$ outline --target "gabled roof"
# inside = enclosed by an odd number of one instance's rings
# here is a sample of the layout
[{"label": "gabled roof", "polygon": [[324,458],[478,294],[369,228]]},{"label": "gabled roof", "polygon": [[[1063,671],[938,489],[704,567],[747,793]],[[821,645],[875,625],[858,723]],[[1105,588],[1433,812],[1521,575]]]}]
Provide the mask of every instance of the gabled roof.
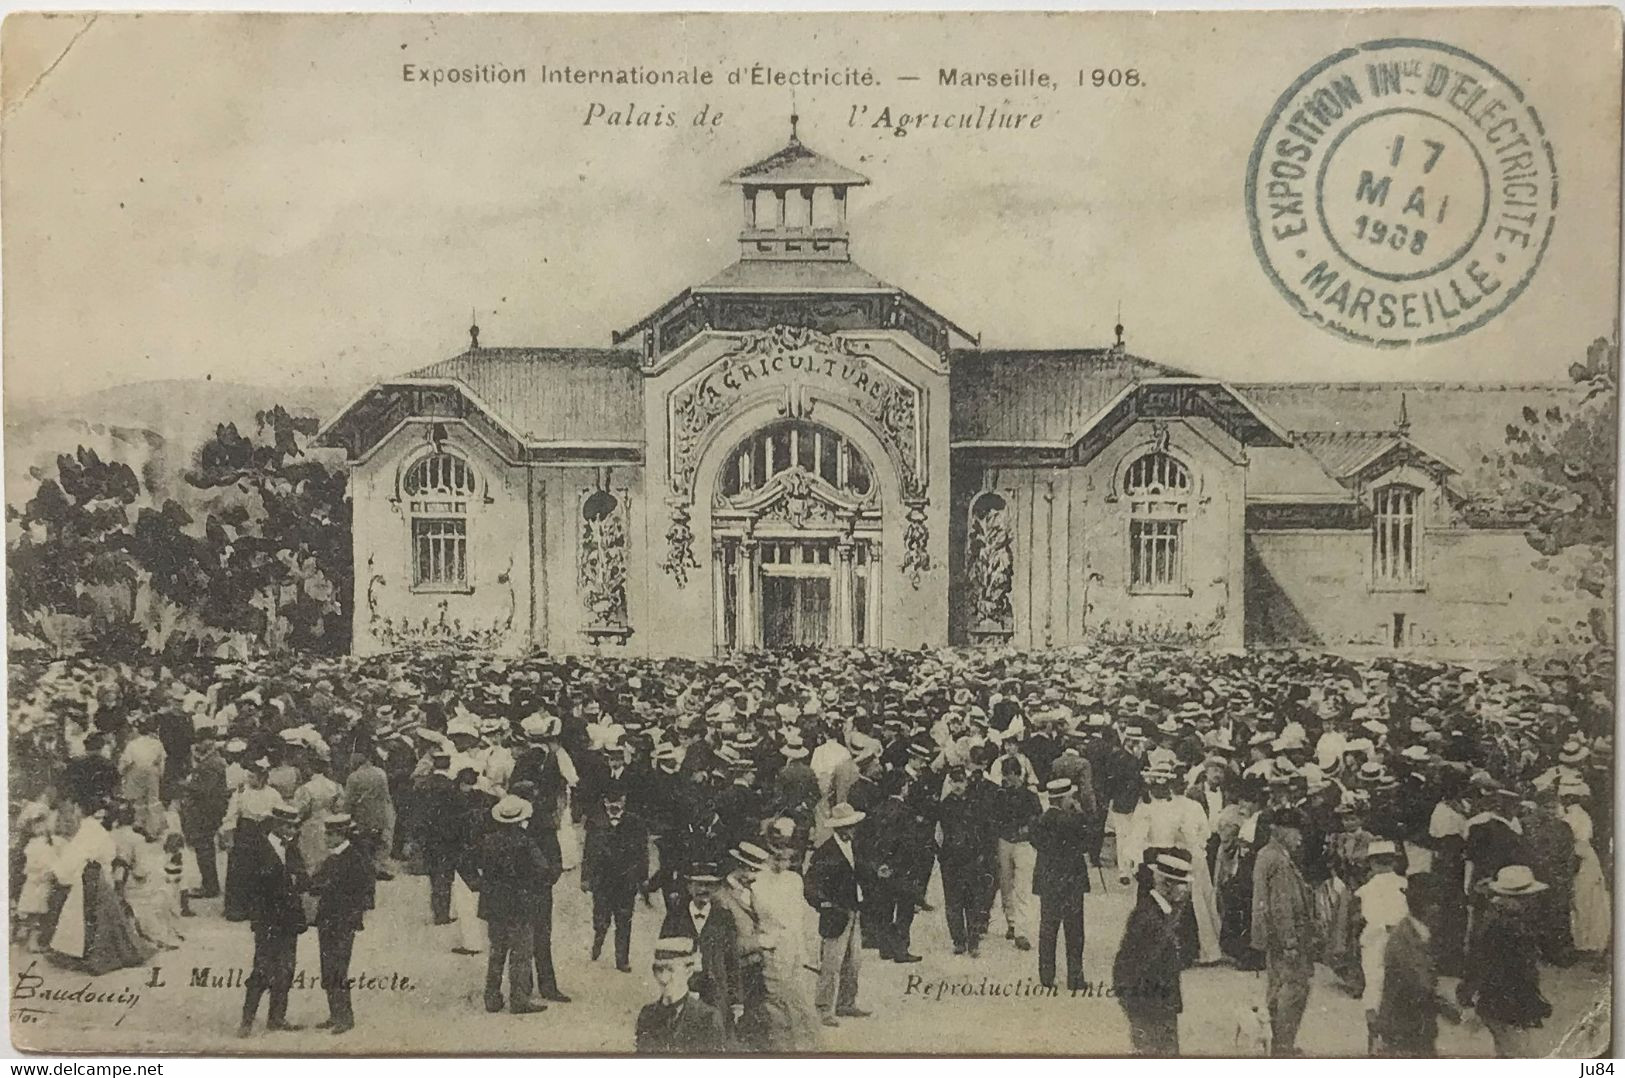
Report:
[{"label": "gabled roof", "polygon": [[529,443],[574,442],[639,442],[643,440],[642,382],[636,354],[620,349],[590,348],[480,348],[419,368],[405,377],[415,381],[449,381],[466,388],[474,399],[495,412],[496,416]]},{"label": "gabled roof", "polygon": [[1090,423],[1129,386],[1149,378],[1184,375],[1178,369],[1106,348],[1055,350],[968,350],[951,352],[951,410],[950,437],[953,442],[1036,443],[1071,443],[1083,434]]},{"label": "gabled roof", "polygon": [[1418,446],[1406,435],[1389,430],[1385,431],[1306,431],[1293,433],[1294,441],[1315,459],[1329,476],[1344,482],[1357,477],[1371,465],[1398,450],[1418,455],[1434,469],[1452,475],[1458,470],[1446,460]]},{"label": "gabled roof", "polygon": [[787,145],[765,158],[743,168],[725,182],[740,185],[782,187],[818,185],[847,186],[862,186],[870,183],[866,177],[809,149],[793,132]]}]

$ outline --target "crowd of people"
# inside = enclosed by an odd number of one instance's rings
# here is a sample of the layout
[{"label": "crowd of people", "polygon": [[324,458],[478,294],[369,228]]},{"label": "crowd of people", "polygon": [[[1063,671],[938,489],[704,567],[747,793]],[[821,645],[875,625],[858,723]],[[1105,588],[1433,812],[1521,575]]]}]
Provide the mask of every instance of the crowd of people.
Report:
[{"label": "crowd of people", "polygon": [[1059,993],[1084,987],[1085,894],[1112,876],[1136,895],[1110,977],[1138,1053],[1178,1054],[1182,972],[1197,964],[1266,971],[1268,1051],[1291,1056],[1317,964],[1363,1002],[1372,1054],[1430,1055],[1439,1023],[1471,1010],[1503,1055],[1528,1054],[1528,1032],[1550,1016],[1540,982],[1543,967],[1607,961],[1613,782],[1612,658],[1483,669],[1397,659],[1354,660],[1319,654],[1113,649],[1027,653],[985,650],[760,652],[705,661],[419,653],[361,659],[291,659],[165,667],[69,661],[13,665],[13,940],[91,974],[141,963],[181,940],[204,899],[252,929],[254,958],[239,1031],[253,1034],[261,996],[269,995],[268,1028],[284,1028],[298,937],[316,927],[333,1032],[357,1022],[345,987],[352,946],[383,881],[426,879],[426,920],[455,927],[455,951],[486,956],[485,1007],[520,1015],[568,1004],[552,954],[554,887],[570,873],[591,896],[592,958],[630,973],[633,918],[660,918],[653,970],[662,995],[636,1013],[636,1048],[645,1052],[818,1051],[824,1029],[869,1017],[860,997],[863,962],[916,963],[915,919],[941,915],[954,953],[974,960],[992,943],[1034,954],[1039,984]]}]

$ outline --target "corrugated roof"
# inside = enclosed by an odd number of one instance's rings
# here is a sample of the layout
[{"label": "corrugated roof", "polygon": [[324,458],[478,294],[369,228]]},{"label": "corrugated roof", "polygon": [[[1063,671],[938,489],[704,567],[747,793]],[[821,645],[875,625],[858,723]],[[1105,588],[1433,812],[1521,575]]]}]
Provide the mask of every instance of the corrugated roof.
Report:
[{"label": "corrugated roof", "polygon": [[1316,501],[1352,499],[1350,491],[1330,476],[1311,454],[1300,446],[1286,447],[1249,447],[1247,453],[1247,495],[1249,499],[1284,500],[1299,498]]},{"label": "corrugated roof", "polygon": [[966,350],[951,353],[951,440],[958,441],[1021,442],[1069,442],[1082,434],[1089,420],[1131,384],[1148,378],[1185,375],[1182,370],[1107,349],[1073,350]]},{"label": "corrugated roof", "polygon": [[863,186],[869,182],[866,177],[809,149],[793,133],[788,144],[771,155],[740,170],[728,179],[730,183],[757,186],[796,186],[816,184],[850,186]]},{"label": "corrugated roof", "polygon": [[734,263],[706,282],[694,288],[696,292],[717,291],[898,291],[895,287],[886,283],[853,262],[842,260],[791,260],[745,259]]},{"label": "corrugated roof", "polygon": [[451,380],[460,383],[498,418],[531,442],[636,442],[644,440],[643,385],[636,354],[625,350],[594,348],[481,348],[414,370],[406,378]]}]

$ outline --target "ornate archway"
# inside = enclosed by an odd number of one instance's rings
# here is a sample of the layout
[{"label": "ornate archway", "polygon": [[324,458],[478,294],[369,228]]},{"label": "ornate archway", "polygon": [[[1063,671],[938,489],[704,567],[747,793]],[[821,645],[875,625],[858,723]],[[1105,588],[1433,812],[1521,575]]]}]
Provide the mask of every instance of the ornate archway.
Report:
[{"label": "ornate archway", "polygon": [[779,420],[751,432],[729,449],[720,466],[711,507],[716,641],[721,649],[860,645],[879,641],[881,539],[884,520],[879,479],[867,454],[834,428],[804,419]]}]

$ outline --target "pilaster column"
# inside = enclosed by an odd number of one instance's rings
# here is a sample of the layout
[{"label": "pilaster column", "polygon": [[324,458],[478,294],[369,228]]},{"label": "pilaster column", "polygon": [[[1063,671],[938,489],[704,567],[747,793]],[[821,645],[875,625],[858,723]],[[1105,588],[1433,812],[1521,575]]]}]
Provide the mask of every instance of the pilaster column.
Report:
[{"label": "pilaster column", "polygon": [[855,542],[849,535],[838,540],[833,602],[835,642],[838,646],[852,646],[856,637],[854,621],[856,610],[854,598],[854,566]]},{"label": "pilaster column", "polygon": [[727,621],[729,614],[727,608],[726,567],[726,542],[720,538],[713,536],[712,549],[712,591],[714,611],[714,651],[719,652],[726,647],[728,635],[727,630]]},{"label": "pilaster column", "polygon": [[757,564],[759,553],[759,543],[753,538],[748,537],[740,542],[737,560],[738,586],[738,627],[736,645],[742,649],[754,649],[761,646],[758,623]]}]

